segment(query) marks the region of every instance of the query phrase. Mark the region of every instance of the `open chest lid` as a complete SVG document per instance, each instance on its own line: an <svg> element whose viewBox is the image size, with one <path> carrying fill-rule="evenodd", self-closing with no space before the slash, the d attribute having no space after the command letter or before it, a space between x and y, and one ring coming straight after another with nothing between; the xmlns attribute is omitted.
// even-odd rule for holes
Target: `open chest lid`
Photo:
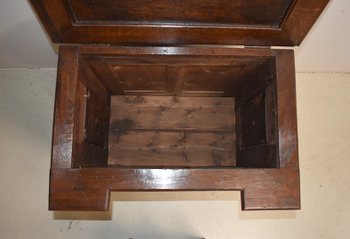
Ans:
<svg viewBox="0 0 350 239"><path fill-rule="evenodd" d="M269 46L295 46L300 44L329 1L329 0L215 0L30 0L53 42L57 43L90 44L157 45L202 44Z"/></svg>

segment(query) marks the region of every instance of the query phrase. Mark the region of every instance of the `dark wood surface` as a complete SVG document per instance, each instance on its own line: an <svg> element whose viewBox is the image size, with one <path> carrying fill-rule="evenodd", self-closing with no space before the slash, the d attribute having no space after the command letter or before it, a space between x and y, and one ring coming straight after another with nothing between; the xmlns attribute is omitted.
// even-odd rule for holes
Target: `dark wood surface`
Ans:
<svg viewBox="0 0 350 239"><path fill-rule="evenodd" d="M109 203L109 192L114 191L180 190L237 190L242 192L242 208L246 210L263 209L296 209L300 207L299 193L299 176L297 142L294 58L293 51L285 50L174 47L122 47L100 46L62 46L60 54L55 110L55 119L50 187L50 210L107 210ZM146 96L127 94L127 96L112 96L111 113L112 121L108 122L110 94L123 94L117 83L107 80L105 76L115 76L113 72L118 62L126 63L125 59L115 59L125 57L132 61L134 66L146 60L151 65L155 61L168 65L172 62L176 62L179 71L185 68L184 80L193 78L197 71L188 70L186 60L199 64L207 58L211 66L215 65L215 75L220 75L219 68L234 59L249 59L256 67L250 68L236 80L231 97L235 97L236 105L251 105L247 108L257 113L244 115L249 123L257 119L256 131L233 131L235 135L248 132L248 138L243 138L243 147L263 142L262 146L268 143L268 147L262 147L261 151L251 151L245 159L249 163L243 168L237 168L232 165L226 166L227 161L210 160L211 167L197 168L209 162L208 155L192 157L191 168L166 166L165 168L158 164L150 164L145 167L130 167L134 162L132 157L140 157L140 155L127 152L131 156L122 167L110 159L112 166L108 166L108 155L104 153L100 154L96 151L99 147L106 153L106 142L104 138L108 136L108 127L112 138L121 133L115 120L131 114L137 122L128 126L140 128L136 132L155 126L151 119L164 108L155 107L144 119L137 115L138 109L127 104L121 104L116 97L127 97L131 103L143 102L142 97L149 97L155 99L173 99L181 96ZM208 132L220 129L235 129L235 124L228 124L224 121L233 117L221 117L210 119L205 112L195 120L209 119L191 126L190 121L185 121L188 127L204 126ZM192 147L199 140L196 147L206 146L216 147L209 139L215 139L214 135L202 139L193 133L186 142ZM112 152L119 140L124 140L120 148L130 145L137 135L129 138L116 137L109 142L111 148L109 157L118 152ZM177 129L184 130L166 115L170 119L157 122L158 129L166 126L171 134ZM260 164L257 169L248 169L256 166L255 162L263 162L261 155L271 156L271 152L275 152L273 169L265 163ZM183 139L184 134L177 132L177 135L164 134L161 142ZM154 137L144 134L143 139L134 141L135 147L150 139L157 143ZM225 147L234 141L230 135L220 143ZM184 112L176 113L177 117L189 117L194 112ZM90 92L94 92L94 98L90 104L86 96ZM238 109L232 104L232 111L224 110L223 115ZM105 59L113 58L113 68ZM191 94L188 98L195 102L195 96ZM84 149L79 146L88 143L89 147ZM211 82L205 76L202 82ZM165 85L174 80L167 78ZM208 101L215 102L217 96ZM152 149L152 145L148 144L148 151ZM252 137L251 133L257 134L257 138ZM236 67L239 61L232 61ZM238 166L240 154L236 159ZM199 96L198 101L205 100ZM204 64L204 72L208 70ZM93 64L100 61L100 65ZM192 104L187 101L187 106ZM242 147L238 142L237 147Z"/></svg>
<svg viewBox="0 0 350 239"><path fill-rule="evenodd" d="M108 0L99 0L97 5L94 0L70 0L66 2L70 6L72 17L77 24L88 24L95 23L112 25L121 24L136 24L134 25L142 24L157 25L165 24L174 25L178 24L209 25L241 25L261 27L278 27L282 21L293 1L289 0L273 1L275 0L252 0L248 1L242 0L218 0L214 1L208 0L177 0L173 1L167 0L155 0L151 1L135 0L126 0L122 1ZM268 6L269 9L265 11L260 11Z"/></svg>
<svg viewBox="0 0 350 239"><path fill-rule="evenodd" d="M298 147L297 124L296 92L295 78L294 51L276 51L276 75L277 113L276 111L278 122L278 144L279 148L278 150L280 167L298 167Z"/></svg>
<svg viewBox="0 0 350 239"><path fill-rule="evenodd" d="M229 1L225 0L216 1L202 0L178 0L174 1L166 0L147 1L135 0L122 1L114 0L102 0L97 2L90 0L30 0L39 17L53 41L57 43L67 43L90 44L94 43L105 44L150 45L197 44L210 44L261 45L282 45L291 46L300 44L330 0L252 0L248 1L240 0Z"/></svg>
<svg viewBox="0 0 350 239"><path fill-rule="evenodd" d="M102 166L106 165L108 156L108 132L110 108L110 94L100 81L93 71L89 68L83 59L79 59L79 67L78 78L76 86L76 94L75 129L74 136L73 134L74 144L72 166L74 167L91 166Z"/></svg>
<svg viewBox="0 0 350 239"><path fill-rule="evenodd" d="M132 57L115 55L99 56L93 57L89 55L86 60L96 75L100 76L101 81L111 94L138 95L169 95L174 96L178 95L185 96L233 96L235 90L239 87L238 82L245 76L251 72L254 72L270 59L267 57L230 57L226 57L214 58L216 57L190 56L144 56Z"/></svg>
<svg viewBox="0 0 350 239"><path fill-rule="evenodd" d="M279 163L278 156L277 129L277 118L276 114L277 110L276 99L276 59L263 63L259 68L254 71L249 72L240 82L240 87L236 94L237 130L237 159L238 157L237 165L241 167L278 167ZM291 55L289 64L293 65L293 58Z"/></svg>
<svg viewBox="0 0 350 239"><path fill-rule="evenodd" d="M110 132L109 145L109 165L121 166L156 167L200 167L235 166L236 151L235 146L235 126L234 97L186 97L164 96L113 96L111 103Z"/></svg>
<svg viewBox="0 0 350 239"><path fill-rule="evenodd" d="M111 191L178 191L219 190L223 191L227 190L240 191L242 196L242 210L300 209L299 186L299 170L293 167L278 169L143 169L131 168L67 169L57 169L51 170L50 198L50 210L108 210L109 204L109 196Z"/></svg>
<svg viewBox="0 0 350 239"><path fill-rule="evenodd" d="M58 71L56 89L53 135L52 150L52 159L51 168L69 168L72 166L73 150L73 138L75 127L75 119L76 121L75 113L77 109L76 98L78 93L76 86L78 83L78 76L79 66L78 62L79 54L79 49L76 47L62 47L60 50L58 66Z"/></svg>

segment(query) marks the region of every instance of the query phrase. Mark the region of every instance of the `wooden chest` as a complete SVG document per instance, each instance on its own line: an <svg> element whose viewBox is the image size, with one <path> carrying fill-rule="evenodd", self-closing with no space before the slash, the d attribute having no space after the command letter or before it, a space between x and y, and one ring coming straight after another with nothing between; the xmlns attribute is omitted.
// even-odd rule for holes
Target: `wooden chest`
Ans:
<svg viewBox="0 0 350 239"><path fill-rule="evenodd" d="M271 49L271 46L292 46L299 45L329 0L255 0L251 1L235 0L212 1L208 0L157 0L151 1L129 0L30 0L54 43L65 43L60 48L54 122L49 206L51 210L108 210L110 191L199 190L239 190L242 194L242 206L243 210L258 209L298 209L300 204L295 85L294 55L293 50Z"/></svg>

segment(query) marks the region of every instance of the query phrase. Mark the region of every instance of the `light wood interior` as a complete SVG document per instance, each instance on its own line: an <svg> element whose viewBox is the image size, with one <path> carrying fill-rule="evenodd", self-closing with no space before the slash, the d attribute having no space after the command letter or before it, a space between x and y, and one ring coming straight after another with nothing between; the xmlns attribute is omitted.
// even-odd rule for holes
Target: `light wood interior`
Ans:
<svg viewBox="0 0 350 239"><path fill-rule="evenodd" d="M188 97L166 96L113 96L111 100L111 106L108 165L127 166L186 167L235 166L235 160L236 154L234 97Z"/></svg>

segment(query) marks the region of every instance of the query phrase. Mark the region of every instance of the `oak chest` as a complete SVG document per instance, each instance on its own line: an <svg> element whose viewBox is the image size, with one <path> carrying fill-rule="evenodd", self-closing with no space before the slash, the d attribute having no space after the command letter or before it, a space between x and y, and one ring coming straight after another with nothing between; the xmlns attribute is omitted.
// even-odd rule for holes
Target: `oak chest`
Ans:
<svg viewBox="0 0 350 239"><path fill-rule="evenodd" d="M157 0L151 1L129 0L30 0L53 42L64 44L60 46L54 120L49 207L53 210L108 210L110 191L199 190L239 190L242 194L242 206L243 210L258 209L299 209L300 203L294 60L293 49L272 49L271 46L294 46L299 45L327 4L328 0L250 0L212 0Z"/></svg>

